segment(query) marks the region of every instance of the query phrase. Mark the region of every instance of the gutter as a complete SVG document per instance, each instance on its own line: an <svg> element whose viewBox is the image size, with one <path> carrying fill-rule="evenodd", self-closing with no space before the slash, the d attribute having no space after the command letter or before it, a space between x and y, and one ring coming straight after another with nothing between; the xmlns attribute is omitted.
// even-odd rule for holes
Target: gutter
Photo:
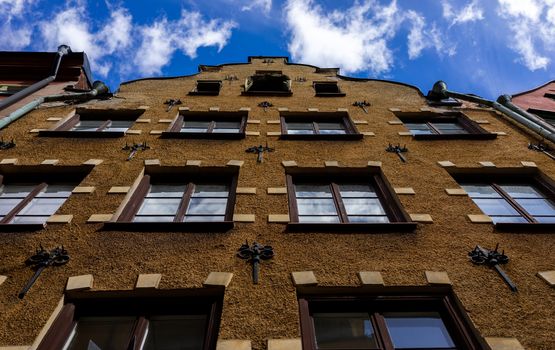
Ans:
<svg viewBox="0 0 555 350"><path fill-rule="evenodd" d="M30 95L41 89L56 79L60 67L61 61L63 56L67 55L72 52L70 47L66 45L60 45L58 48L55 60L51 70L51 75L39 81L16 93L1 101L0 102L0 110L2 110Z"/></svg>
<svg viewBox="0 0 555 350"><path fill-rule="evenodd" d="M40 97L21 107L4 118L0 119L0 129L4 128L16 120L20 118L34 109L44 102L67 101L71 100L86 101L99 96L109 95L109 89L102 81L95 81L93 84L93 89L87 92L68 95L69 94L59 95L53 95Z"/></svg>
<svg viewBox="0 0 555 350"><path fill-rule="evenodd" d="M434 85L432 89L428 94L428 98L433 99L443 99L451 97L460 99L485 105L493 108L499 111L511 119L525 126L533 131L543 138L555 143L555 128L542 120L536 116L529 113L523 110L519 107L513 104L512 104L510 95L503 95L499 97L497 101L492 101L479 97L447 90L447 86L445 82L441 81L437 81Z"/></svg>

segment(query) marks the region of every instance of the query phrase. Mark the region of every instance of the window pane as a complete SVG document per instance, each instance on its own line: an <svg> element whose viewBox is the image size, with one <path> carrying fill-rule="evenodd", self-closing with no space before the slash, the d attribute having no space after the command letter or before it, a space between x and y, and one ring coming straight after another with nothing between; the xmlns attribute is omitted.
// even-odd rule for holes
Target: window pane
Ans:
<svg viewBox="0 0 555 350"><path fill-rule="evenodd" d="M426 134L434 134L434 132L424 123L404 123L404 124L410 131L413 135Z"/></svg>
<svg viewBox="0 0 555 350"><path fill-rule="evenodd" d="M74 127L69 130L72 131L79 131L96 132L99 127L104 123L107 121L105 120L80 120Z"/></svg>
<svg viewBox="0 0 555 350"><path fill-rule="evenodd" d="M195 185L194 192L192 196L195 197L227 197L229 193L229 186L225 185Z"/></svg>
<svg viewBox="0 0 555 350"><path fill-rule="evenodd" d="M195 350L203 348L206 324L206 316L202 315L193 315L187 316L156 316L149 319L148 333L143 350Z"/></svg>
<svg viewBox="0 0 555 350"><path fill-rule="evenodd" d="M477 198L501 198L501 195L494 190L491 186L492 185L485 185L474 184L470 185L461 185L462 188L467 192L470 197Z"/></svg>
<svg viewBox="0 0 555 350"><path fill-rule="evenodd" d="M500 187L509 194L512 198L540 198L545 197L541 193L532 186L524 185L501 185Z"/></svg>
<svg viewBox="0 0 555 350"><path fill-rule="evenodd" d="M385 212L380 202L377 198L344 198L343 201L346 211L347 215L385 215Z"/></svg>
<svg viewBox="0 0 555 350"><path fill-rule="evenodd" d="M377 195L373 187L374 186L367 185L345 184L340 184L339 187L340 193L343 198L354 197L377 197Z"/></svg>
<svg viewBox="0 0 555 350"><path fill-rule="evenodd" d="M349 222L354 223L388 223L390 222L388 217L386 216L348 216L348 218Z"/></svg>
<svg viewBox="0 0 555 350"><path fill-rule="evenodd" d="M182 198L145 198L137 214L138 215L167 215L167 216L176 214L180 203Z"/></svg>
<svg viewBox="0 0 555 350"><path fill-rule="evenodd" d="M181 129L181 132L207 132L209 127L210 121L184 121L183 125Z"/></svg>
<svg viewBox="0 0 555 350"><path fill-rule="evenodd" d="M335 215L337 214L335 206L333 199L297 199L298 215Z"/></svg>
<svg viewBox="0 0 555 350"><path fill-rule="evenodd" d="M190 215L199 214L207 214L224 215L226 210L227 202L227 198L191 198L186 214Z"/></svg>
<svg viewBox="0 0 555 350"><path fill-rule="evenodd" d="M302 223L339 223L340 221L338 216L303 216L299 215L299 222Z"/></svg>
<svg viewBox="0 0 555 350"><path fill-rule="evenodd" d="M74 186L68 185L48 185L45 191L41 191L37 196L38 197L49 197L68 198L71 194L74 188Z"/></svg>
<svg viewBox="0 0 555 350"><path fill-rule="evenodd" d="M433 123L433 126L437 129L443 134L466 134L469 132L463 128L460 124L456 123Z"/></svg>
<svg viewBox="0 0 555 350"><path fill-rule="evenodd" d="M79 319L76 329L75 334L70 343L68 350L87 350L90 340L99 348L103 350L118 350L125 349L129 341L133 327L135 322L135 318L129 317L83 317Z"/></svg>
<svg viewBox="0 0 555 350"><path fill-rule="evenodd" d="M49 216L55 213L61 206L65 202L65 198L34 198L17 214L22 215L47 215Z"/></svg>
<svg viewBox="0 0 555 350"><path fill-rule="evenodd" d="M395 349L414 348L453 348L455 346L439 314L435 312L413 312L411 313L384 313L384 316L388 330L394 345Z"/></svg>
<svg viewBox="0 0 555 350"><path fill-rule="evenodd" d="M346 134L346 131L343 125L343 123L338 122L332 123L329 122L325 123L318 123L318 126L320 134Z"/></svg>
<svg viewBox="0 0 555 350"><path fill-rule="evenodd" d="M496 216L490 216L493 221L495 224L500 223L528 223L528 220L523 217L519 216L504 216L500 217Z"/></svg>
<svg viewBox="0 0 555 350"><path fill-rule="evenodd" d="M238 121L215 121L215 126L213 130L214 133L239 133L240 129L240 124L242 124Z"/></svg>
<svg viewBox="0 0 555 350"><path fill-rule="evenodd" d="M314 134L314 131L312 129L304 130L299 129L295 130L289 130L291 129L287 130L287 134L295 135L302 134L304 135L309 134Z"/></svg>
<svg viewBox="0 0 555 350"><path fill-rule="evenodd" d="M149 192L146 197L147 197L180 198L183 196L186 186L184 185L151 185Z"/></svg>
<svg viewBox="0 0 555 350"><path fill-rule="evenodd" d="M536 215L551 216L555 216L555 205L551 201L544 199L516 199L515 201L519 204L530 214L534 216Z"/></svg>
<svg viewBox="0 0 555 350"><path fill-rule="evenodd" d="M313 124L311 123L291 122L288 122L286 123L287 129L287 133L290 134L312 134L314 133Z"/></svg>
<svg viewBox="0 0 555 350"><path fill-rule="evenodd" d="M2 188L2 193L0 194L0 198L24 198L37 186L35 185L4 185Z"/></svg>
<svg viewBox="0 0 555 350"><path fill-rule="evenodd" d="M173 222L175 218L174 216L136 216L131 220L134 222Z"/></svg>
<svg viewBox="0 0 555 350"><path fill-rule="evenodd" d="M316 340L318 349L378 349L373 327L368 313L314 313L313 316Z"/></svg>
<svg viewBox="0 0 555 350"><path fill-rule="evenodd" d="M15 216L10 222L10 224L42 224L46 223L46 222L50 216L50 215L46 216Z"/></svg>
<svg viewBox="0 0 555 350"><path fill-rule="evenodd" d="M192 216L188 215L184 217L184 222L216 222L225 221L225 217L223 216Z"/></svg>
<svg viewBox="0 0 555 350"><path fill-rule="evenodd" d="M128 130L133 124L133 121L123 120L112 120L110 125L107 128L103 129L103 132L124 132Z"/></svg>
<svg viewBox="0 0 555 350"><path fill-rule="evenodd" d="M517 216L520 214L504 199L473 199L473 200L485 214L490 215L512 215Z"/></svg>
<svg viewBox="0 0 555 350"><path fill-rule="evenodd" d="M0 198L0 215L5 215L9 213L16 205L20 203L22 199L1 198Z"/></svg>
<svg viewBox="0 0 555 350"><path fill-rule="evenodd" d="M546 216L548 217L535 217L536 220L541 223L555 223L555 217L551 216L552 217Z"/></svg>
<svg viewBox="0 0 555 350"><path fill-rule="evenodd" d="M295 187L296 197L327 197L332 198L331 190L329 185L308 185L296 184Z"/></svg>

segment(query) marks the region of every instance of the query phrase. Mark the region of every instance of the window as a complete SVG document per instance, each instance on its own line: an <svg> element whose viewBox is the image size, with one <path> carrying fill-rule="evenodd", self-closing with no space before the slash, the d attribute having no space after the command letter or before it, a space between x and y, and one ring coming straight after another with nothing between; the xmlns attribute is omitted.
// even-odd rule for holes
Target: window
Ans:
<svg viewBox="0 0 555 350"><path fill-rule="evenodd" d="M243 95L283 95L287 96L292 95L291 88L291 79L280 71L256 71L256 73L248 78L246 80L244 88Z"/></svg>
<svg viewBox="0 0 555 350"><path fill-rule="evenodd" d="M337 288L332 292L329 288L315 287L310 288L304 287L299 294L299 303L303 349L309 350L381 349L391 350L396 349L489 349L482 338L478 335L450 287L383 287L371 289Z"/></svg>
<svg viewBox="0 0 555 350"><path fill-rule="evenodd" d="M55 214L70 196L75 186L79 184L90 170L88 166L67 167L59 166L54 167L50 166L25 166L3 165L0 168L0 229L13 230L17 227L24 229L40 229L45 225L49 217Z"/></svg>
<svg viewBox="0 0 555 350"><path fill-rule="evenodd" d="M208 95L215 96L219 95L220 90L222 85L222 81L220 80L198 80L196 86L194 90L189 92L189 95Z"/></svg>
<svg viewBox="0 0 555 350"><path fill-rule="evenodd" d="M428 140L439 139L477 139L484 140L496 138L498 134L490 133L481 127L462 113L458 112L446 112L441 114L424 112L422 113L409 113L397 112L396 114L404 124L406 128L410 130L415 139L424 139Z"/></svg>
<svg viewBox="0 0 555 350"><path fill-rule="evenodd" d="M490 216L497 227L517 227L521 224L530 229L530 225L539 229L543 226L549 227L555 224L555 187L553 181L538 171L531 173L521 171L517 172L503 169L493 169L494 172L478 172L466 173L462 169L452 174L474 202L486 215Z"/></svg>
<svg viewBox="0 0 555 350"><path fill-rule="evenodd" d="M119 137L124 136L126 131L134 124L136 120L145 110L106 110L78 109L68 117L62 120L51 129L39 131L39 136L70 137Z"/></svg>
<svg viewBox="0 0 555 350"><path fill-rule="evenodd" d="M233 210L235 202L235 191L238 172L231 167L207 167L192 169L188 167L158 167L145 175L141 180L115 223L107 223L107 225L121 228L129 226L134 230L143 228L147 230L152 228L160 230L169 229L217 229L226 230L233 227Z"/></svg>
<svg viewBox="0 0 555 350"><path fill-rule="evenodd" d="M222 308L223 294L221 290L210 289L192 290L159 290L147 292L129 291L73 292L66 293L64 306L38 347L39 350L65 349L69 350L96 349L106 350L113 349L132 349L153 350L162 349L215 350Z"/></svg>
<svg viewBox="0 0 555 350"><path fill-rule="evenodd" d="M324 81L322 82L315 82L314 81L313 86L315 90L315 96L322 97L339 97L347 95L341 91L338 86L337 82L329 81Z"/></svg>
<svg viewBox="0 0 555 350"><path fill-rule="evenodd" d="M291 229L313 228L342 230L368 228L373 227L383 229L403 229L410 230L415 228L415 223L412 223L405 212L379 170L367 169L347 168L331 170L326 168L326 173L310 168L289 169L287 177L290 217L291 221L289 225Z"/></svg>
<svg viewBox="0 0 555 350"><path fill-rule="evenodd" d="M6 84L0 83L0 97L5 96L10 96L18 92L23 90L28 87L28 85L10 84Z"/></svg>
<svg viewBox="0 0 555 350"><path fill-rule="evenodd" d="M527 111L531 113L535 114L541 118L546 122L552 125L553 126L555 126L555 111L542 110L538 109L529 108Z"/></svg>
<svg viewBox="0 0 555 350"><path fill-rule="evenodd" d="M344 112L315 112L317 113L307 112L296 113L288 112L281 112L281 139L315 140L313 139L330 140L355 140L360 139L364 136L359 133L354 124L349 117L348 113Z"/></svg>
<svg viewBox="0 0 555 350"><path fill-rule="evenodd" d="M189 112L185 111L180 113L167 131L163 132L162 137L167 138L192 138L215 139L240 139L245 137L246 121L248 116L248 112Z"/></svg>
<svg viewBox="0 0 555 350"><path fill-rule="evenodd" d="M547 93L546 94L545 92L544 97L548 98L553 99L555 100L555 93L551 92Z"/></svg>

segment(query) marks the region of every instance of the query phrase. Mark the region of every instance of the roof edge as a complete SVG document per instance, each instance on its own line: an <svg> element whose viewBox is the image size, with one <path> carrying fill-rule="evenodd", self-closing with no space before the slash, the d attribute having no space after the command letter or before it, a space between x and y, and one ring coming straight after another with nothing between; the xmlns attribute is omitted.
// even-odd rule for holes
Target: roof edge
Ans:
<svg viewBox="0 0 555 350"><path fill-rule="evenodd" d="M555 80L551 80L541 85L526 91L520 92L515 94L511 94L511 97L516 97L530 93L540 89L550 84L555 83Z"/></svg>

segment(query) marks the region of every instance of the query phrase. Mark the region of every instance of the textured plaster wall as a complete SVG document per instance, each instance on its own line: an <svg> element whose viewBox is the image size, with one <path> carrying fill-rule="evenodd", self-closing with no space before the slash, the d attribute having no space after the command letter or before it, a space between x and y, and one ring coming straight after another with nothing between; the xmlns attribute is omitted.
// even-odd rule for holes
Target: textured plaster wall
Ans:
<svg viewBox="0 0 555 350"><path fill-rule="evenodd" d="M373 270L382 271L386 285L425 285L424 270L443 270L448 272L457 294L482 336L517 337L527 349L555 349L555 291L536 276L537 271L555 269L555 237L551 234L495 232L492 225L471 224L465 215L482 213L468 197L448 196L443 189L459 186L436 161L449 160L462 167L479 167L478 161L491 161L500 167L520 167L520 161L534 161L544 173L555 179L555 164L544 155L527 150L529 136L491 111L464 110L472 118L491 122L482 126L489 131L502 131L508 134L491 141L418 141L396 134L406 129L401 125L391 125L386 122L397 118L388 108L416 111L427 106L418 91L407 86L377 81L362 82L338 80L347 97L319 98L313 96L312 80L335 79L315 72L313 67L297 65L265 64L255 60L252 65L225 65L221 71L177 79L140 81L122 86L117 98L107 101L86 103L93 108L135 108L142 105L151 106L140 118L151 119L151 123L138 123L132 128L142 130L142 135L111 139L44 138L28 132L32 129L52 127L47 118L65 116L74 106L42 108L31 113L2 131L4 138L16 137L17 147L0 152L0 158L19 158L19 164L37 164L46 159L59 159L61 165L76 165L92 158L104 159L80 185L96 187L95 193L72 195L57 214L74 214L72 224L51 225L39 232L0 233L0 274L9 278L0 288L0 345L31 344L62 296L67 277L92 273L95 278L94 289L131 289L138 273L159 273L163 274L160 289L200 287L210 271L229 271L235 275L225 294L220 339L252 339L254 349L265 349L266 339L299 337L299 324L295 290L289 277L292 271L313 270L322 286L357 286L357 271ZM184 165L186 160L202 160L204 165L225 165L230 159L245 160L239 176L239 187L257 187L257 195L238 195L234 213L256 214L256 223L237 223L234 229L226 233L134 232L101 231L102 224L86 224L91 214L115 212L125 195L107 195L111 186L130 186L142 170L144 159L160 159L163 165ZM266 188L286 186L282 160L295 160L300 166L323 167L325 160L338 160L341 166L362 167L370 160L382 161L384 174L394 187L413 187L415 196L399 196L407 213L428 213L434 218L434 224L420 224L414 233L385 233L373 232L360 234L286 233L284 224L267 224L267 214L287 214L287 195L266 195ZM163 102L170 98L180 98L185 106L195 111L217 106L224 111L250 107L249 119L261 120L261 124L249 124L246 131L260 131L261 137L249 136L239 141L159 139L159 135L149 135L150 130L164 130L169 126L157 121L175 117L177 109L167 113ZM312 107L326 112L348 107L352 120L367 120L369 125L356 125L360 131L372 131L377 135L358 141L279 141L277 137L266 137L266 131L279 131L279 126L265 123L280 117L276 107L288 107L290 111L304 111ZM244 97L240 95L242 82L256 69L281 70L292 78L305 76L306 82L293 82L293 97ZM23 300L17 299L17 293L33 272L22 264L40 242L49 249L62 243L70 251L72 261L64 267L47 269ZM477 243L492 248L498 241L513 260L504 268L519 287L519 293L511 293L493 270L471 265L466 255ZM262 263L260 284L256 286L251 283L251 269L246 262L235 257L235 251L247 239L274 246L276 258ZM237 74L239 81L225 81L219 97L187 96L197 79L219 79L227 74ZM152 147L128 162L121 148L125 143L145 141ZM267 142L277 149L257 165L255 155L244 153L245 148ZM409 150L406 164L384 150L389 142L406 144ZM371 101L368 115L351 104L361 100ZM274 107L265 112L256 105L265 100L273 102Z"/></svg>

